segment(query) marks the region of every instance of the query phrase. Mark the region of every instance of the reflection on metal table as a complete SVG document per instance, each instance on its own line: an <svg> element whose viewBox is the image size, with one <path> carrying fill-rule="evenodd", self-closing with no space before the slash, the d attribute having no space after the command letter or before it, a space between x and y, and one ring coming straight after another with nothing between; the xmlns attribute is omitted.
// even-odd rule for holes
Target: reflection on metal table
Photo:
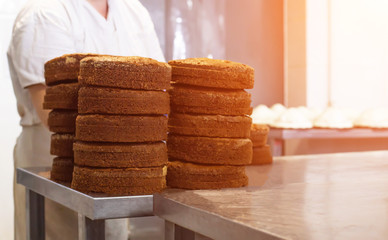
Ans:
<svg viewBox="0 0 388 240"><path fill-rule="evenodd" d="M284 140L291 139L343 139L347 138L351 139L362 138L388 138L388 129L357 128L345 129L327 129L323 128L301 129L290 129L270 128L268 135L268 143L270 144L273 156L284 156Z"/></svg>
<svg viewBox="0 0 388 240"><path fill-rule="evenodd" d="M83 227L80 232L80 238L93 239L104 239L105 223L105 219L153 216L152 202L153 200L153 195L111 197L101 194L88 195L74 190L66 186L50 180L49 175L50 168L17 168L17 183L24 185L26 188L27 214L27 226L30 239L44 239L44 198L50 199L71 209L79 214L79 222Z"/></svg>
<svg viewBox="0 0 388 240"><path fill-rule="evenodd" d="M247 188L214 190L196 190L188 191L173 189L154 195L154 214L166 220L166 240L175 239L286 239L387 239L388 235L388 186L388 151L334 154L311 155L274 158L274 165L258 166L247 166L247 173L251 182Z"/></svg>

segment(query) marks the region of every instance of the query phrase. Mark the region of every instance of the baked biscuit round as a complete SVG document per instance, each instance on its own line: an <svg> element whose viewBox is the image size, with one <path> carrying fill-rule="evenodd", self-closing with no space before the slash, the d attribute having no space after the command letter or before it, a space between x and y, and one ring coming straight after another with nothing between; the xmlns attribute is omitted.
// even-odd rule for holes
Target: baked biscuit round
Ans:
<svg viewBox="0 0 388 240"><path fill-rule="evenodd" d="M168 128L170 133L181 135L196 136L215 137L238 138L248 138L250 135L251 122L252 122L251 118L247 116L233 116L211 115L200 115L184 114L174 113L169 115L168 124Z"/></svg>
<svg viewBox="0 0 388 240"><path fill-rule="evenodd" d="M194 163L220 165L247 165L251 163L252 159L252 142L246 138L218 138L200 137L184 136L169 134L167 143L169 159L176 159Z"/></svg>
<svg viewBox="0 0 388 240"><path fill-rule="evenodd" d="M200 86L231 89L251 89L254 85L254 69L247 65L226 60L211 59L205 58L187 58L189 59L173 60L168 62L172 67L172 81L177 83Z"/></svg>
<svg viewBox="0 0 388 240"><path fill-rule="evenodd" d="M165 143L163 142L131 144L123 143L103 143L81 142L75 142L73 146L75 163L79 166L100 167L110 168L112 167L116 168L137 167L152 167L167 165L167 148Z"/></svg>
<svg viewBox="0 0 388 240"><path fill-rule="evenodd" d="M61 157L69 157L73 158L73 150L74 134L62 134L58 133L57 134L53 134L52 133L51 138L50 155L55 155Z"/></svg>
<svg viewBox="0 0 388 240"><path fill-rule="evenodd" d="M45 63L44 68L44 73L45 77L46 85L49 86L55 85L61 83L78 82L78 77L80 65L80 62L83 58L93 56L98 56L98 54L82 53L76 53L74 54L66 54L56 58L50 60Z"/></svg>
<svg viewBox="0 0 388 240"><path fill-rule="evenodd" d="M79 84L77 83L70 83L66 84L61 84L46 88L46 93L44 97L43 108L46 109L64 109L77 110L78 106L77 104Z"/></svg>
<svg viewBox="0 0 388 240"><path fill-rule="evenodd" d="M188 189L210 189L231 188L242 187L248 185L248 179L245 173L245 166L222 166L202 165L187 163L177 161L169 162L167 176L167 185L170 187Z"/></svg>
<svg viewBox="0 0 388 240"><path fill-rule="evenodd" d="M81 61L80 66L79 82L83 84L98 86L123 88L130 89L158 90L169 89L171 78L171 67L166 63L159 62L156 60L150 58L138 57L106 56L102 56L100 57L91 57L85 58Z"/></svg>
<svg viewBox="0 0 388 240"><path fill-rule="evenodd" d="M75 121L78 114L77 111L61 110L51 110L49 114L48 119L48 123L49 129L51 132L62 133L74 133L75 131Z"/></svg>
<svg viewBox="0 0 388 240"><path fill-rule="evenodd" d="M160 116L148 116L126 115L103 115L93 114L91 115L78 115L76 122L76 139L81 141L102 142L152 142L166 140L167 136L167 117L162 115Z"/></svg>
<svg viewBox="0 0 388 240"><path fill-rule="evenodd" d="M252 113L251 100L251 95L243 90L237 90L213 89L196 87L192 87L179 85L174 85L169 91L170 95L171 109L172 112L198 114L230 115L230 116L249 115Z"/></svg>
<svg viewBox="0 0 388 240"><path fill-rule="evenodd" d="M263 145L265 146L257 147L253 147L253 154L252 161L252 165L257 165L270 164L273 162L273 158L271 153L270 146L268 145Z"/></svg>
<svg viewBox="0 0 388 240"><path fill-rule="evenodd" d="M53 160L52 168L50 172L50 179L55 180L53 181L71 182L73 173L73 169L74 165L73 160L72 158L56 157Z"/></svg>
<svg viewBox="0 0 388 240"><path fill-rule="evenodd" d="M89 87L81 87L79 91L78 100L78 110L80 114L91 114L95 113L100 114L168 114L170 109L169 100L169 93L162 91L148 91L134 90L111 88Z"/></svg>
<svg viewBox="0 0 388 240"><path fill-rule="evenodd" d="M250 138L254 147L259 147L263 146L267 143L267 139L269 131L269 129L268 125L264 124L252 124L250 135Z"/></svg>
<svg viewBox="0 0 388 240"><path fill-rule="evenodd" d="M84 192L91 192L106 193L114 195L137 195L152 194L156 192L159 192L165 188L166 184L165 176L167 171L166 167L148 168L91 168L74 166L73 179L71 186L74 189Z"/></svg>

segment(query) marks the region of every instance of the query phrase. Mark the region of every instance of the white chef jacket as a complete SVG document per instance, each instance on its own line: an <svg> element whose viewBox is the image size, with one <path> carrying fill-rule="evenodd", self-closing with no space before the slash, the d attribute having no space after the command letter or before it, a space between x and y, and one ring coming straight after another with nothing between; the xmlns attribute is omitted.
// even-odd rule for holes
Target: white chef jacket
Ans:
<svg viewBox="0 0 388 240"><path fill-rule="evenodd" d="M53 58L69 53L93 53L117 55L150 57L160 61L165 61L150 17L148 13L138 0L108 0L108 15L106 20L87 0L29 0L17 17L14 25L12 39L7 53L11 77L18 105L18 110L21 117L21 126L28 126L40 123L40 120L32 104L27 87L39 83L44 83L44 63Z"/></svg>

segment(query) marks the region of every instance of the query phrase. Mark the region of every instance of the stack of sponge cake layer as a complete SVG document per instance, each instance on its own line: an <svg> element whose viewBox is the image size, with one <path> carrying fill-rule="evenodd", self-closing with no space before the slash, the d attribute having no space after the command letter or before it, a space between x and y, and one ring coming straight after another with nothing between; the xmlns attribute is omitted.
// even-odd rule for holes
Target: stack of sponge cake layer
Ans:
<svg viewBox="0 0 388 240"><path fill-rule="evenodd" d="M95 56L95 54L67 54L53 59L45 63L45 80L47 87L42 108L53 110L49 113L48 120L49 131L53 132L51 139L50 153L56 156L53 161L50 179L57 181L70 183L72 179L73 169L73 152L72 148L74 139L75 129L75 123L77 115L78 89L79 89L78 78L80 62L83 58L90 56Z"/></svg>
<svg viewBox="0 0 388 240"><path fill-rule="evenodd" d="M249 165L252 160L252 143L249 139L252 120L249 116L252 112L251 101L251 95L243 89L248 88L253 88L254 78L254 72L252 68L246 65L230 61L201 58L182 59L168 62L172 67L172 86L169 91L171 102L171 112L168 123L169 131L167 144L168 148L169 164L167 176L167 186L186 189L212 189L241 187L247 185L248 179L245 173L245 165Z"/></svg>
<svg viewBox="0 0 388 240"><path fill-rule="evenodd" d="M270 147L267 143L268 134L269 132L269 128L267 125L263 124L252 124L251 133L250 139L251 139L253 146L252 165L256 165L271 164L273 161L272 154L270 148Z"/></svg>
<svg viewBox="0 0 388 240"><path fill-rule="evenodd" d="M79 78L80 86L78 97L78 116L76 120L76 141L73 146L75 167L71 187L82 192L92 192L105 193L113 195L135 195L150 194L160 191L165 188L166 184L167 147L164 141L167 139L167 115L170 110L169 94L165 91L170 87L171 75L171 67L166 63L162 63L149 58L133 57L101 56L85 58L81 61Z"/></svg>

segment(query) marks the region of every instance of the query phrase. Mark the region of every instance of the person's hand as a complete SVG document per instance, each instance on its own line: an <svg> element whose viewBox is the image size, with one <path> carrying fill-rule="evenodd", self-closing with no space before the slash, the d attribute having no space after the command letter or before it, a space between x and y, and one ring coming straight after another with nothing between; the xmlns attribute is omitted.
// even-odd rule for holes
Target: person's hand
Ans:
<svg viewBox="0 0 388 240"><path fill-rule="evenodd" d="M48 115L50 111L48 110L43 109L43 103L46 87L45 85L41 84L35 84L37 85L32 85L26 88L29 90L29 91L33 105L41 121L44 126L48 127L47 121L48 119Z"/></svg>

